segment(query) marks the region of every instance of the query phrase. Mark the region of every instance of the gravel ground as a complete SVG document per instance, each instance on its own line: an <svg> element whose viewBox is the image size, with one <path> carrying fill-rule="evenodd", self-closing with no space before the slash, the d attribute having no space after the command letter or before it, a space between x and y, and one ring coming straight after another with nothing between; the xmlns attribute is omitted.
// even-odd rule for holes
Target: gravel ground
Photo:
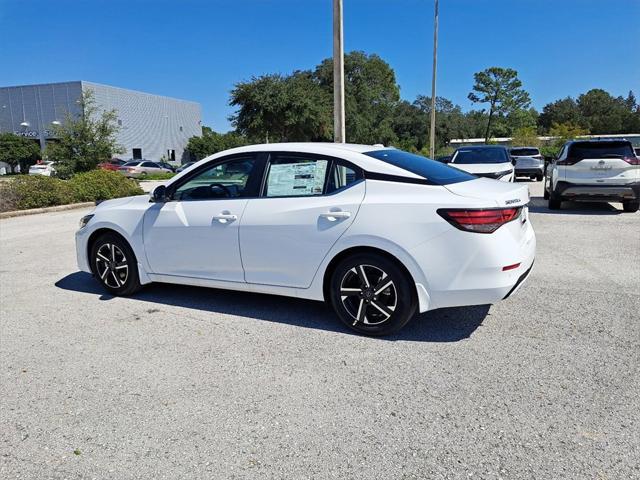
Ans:
<svg viewBox="0 0 640 480"><path fill-rule="evenodd" d="M377 340L347 333L323 304L279 297L163 285L151 285L133 298L111 298L87 275L76 271L73 234L83 210L0 220L0 479L95 478L99 479L270 478L361 479L384 478L570 478L621 479L640 478L640 321L640 214L625 214L610 205L569 205L559 213L548 211L539 197L533 201L531 218L538 236L538 259L532 276L517 295L495 306L445 309L423 314L395 337ZM534 194L541 194L540 184L532 183Z"/></svg>

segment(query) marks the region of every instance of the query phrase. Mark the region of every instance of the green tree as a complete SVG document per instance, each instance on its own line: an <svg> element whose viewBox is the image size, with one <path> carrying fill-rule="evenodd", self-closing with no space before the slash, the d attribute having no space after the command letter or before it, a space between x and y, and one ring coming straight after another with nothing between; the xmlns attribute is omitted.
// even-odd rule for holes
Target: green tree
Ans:
<svg viewBox="0 0 640 480"><path fill-rule="evenodd" d="M230 105L238 107L237 112L231 116L230 120L239 133L256 142L329 140L331 133L331 99L321 87L309 71L298 71L288 76L277 74L254 77L250 81L236 84L231 93Z"/></svg>
<svg viewBox="0 0 640 480"><path fill-rule="evenodd" d="M381 58L376 54L369 55L360 51L354 51L345 55L344 63L345 73L345 97L346 137L349 142L370 144L379 143L387 144L394 143L397 139L393 126L393 111L400 99L399 87L396 81L394 70ZM328 100L329 110L332 118L333 78L333 59L326 59L314 70L314 77L323 89Z"/></svg>
<svg viewBox="0 0 640 480"><path fill-rule="evenodd" d="M13 171L19 164L21 173L26 173L29 166L35 163L41 156L40 148L38 143L34 141L12 133L0 133L0 162L4 162L10 165Z"/></svg>
<svg viewBox="0 0 640 480"><path fill-rule="evenodd" d="M630 133L635 127L635 121L633 109L628 103L632 99L620 97L614 97L604 90L600 89L592 89L578 97L577 104L579 110L582 116L585 120L585 125L592 134L603 134Z"/></svg>
<svg viewBox="0 0 640 480"><path fill-rule="evenodd" d="M528 146L539 147L541 143L538 138L537 131L535 126L525 126L515 130L513 133L511 143L512 146Z"/></svg>
<svg viewBox="0 0 640 480"><path fill-rule="evenodd" d="M68 178L74 173L92 170L100 163L109 160L115 154L123 152L116 139L119 128L117 121L117 114L115 110L103 111L97 106L91 89L82 92L79 102L82 112L81 116L73 116L68 112L62 124L53 127L58 141L49 144L45 152L46 156L57 163L56 169L57 175L63 178Z"/></svg>
<svg viewBox="0 0 640 480"><path fill-rule="evenodd" d="M555 137L549 144L542 147L541 150L542 154L546 156L557 156L561 147L568 141L584 135L588 135L589 131L578 125L568 122L563 123L553 123L549 132L550 136Z"/></svg>
<svg viewBox="0 0 640 480"><path fill-rule="evenodd" d="M202 136L194 136L189 139L186 149L191 155L194 160L199 160L215 153L229 149L245 145L249 143L247 138L236 132L218 133L205 126L202 129Z"/></svg>
<svg viewBox="0 0 640 480"><path fill-rule="evenodd" d="M553 124L568 124L584 126L585 122L577 103L572 97L568 97L555 101L544 106L538 120L538 125L543 133L548 133Z"/></svg>
<svg viewBox="0 0 640 480"><path fill-rule="evenodd" d="M522 83L518 78L517 71L509 68L493 67L474 74L475 83L473 87L473 91L467 96L473 103L489 103L489 109L485 134L485 142L488 142L491 135L492 121L494 114L507 115L516 110L526 108L531 104L529 94L522 87Z"/></svg>

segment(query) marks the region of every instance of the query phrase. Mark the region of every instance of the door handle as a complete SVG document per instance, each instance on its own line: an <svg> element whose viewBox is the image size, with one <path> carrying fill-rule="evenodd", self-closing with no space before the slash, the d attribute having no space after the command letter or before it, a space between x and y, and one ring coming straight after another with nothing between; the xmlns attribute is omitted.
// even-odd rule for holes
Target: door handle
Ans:
<svg viewBox="0 0 640 480"><path fill-rule="evenodd" d="M237 215L226 213L222 213L212 218L220 223L227 224L225 223L230 223L237 220Z"/></svg>
<svg viewBox="0 0 640 480"><path fill-rule="evenodd" d="M332 211L334 212L329 212L320 214L320 217L325 218L328 220L333 222L338 220L341 219L349 218L351 216L351 212L345 211Z"/></svg>

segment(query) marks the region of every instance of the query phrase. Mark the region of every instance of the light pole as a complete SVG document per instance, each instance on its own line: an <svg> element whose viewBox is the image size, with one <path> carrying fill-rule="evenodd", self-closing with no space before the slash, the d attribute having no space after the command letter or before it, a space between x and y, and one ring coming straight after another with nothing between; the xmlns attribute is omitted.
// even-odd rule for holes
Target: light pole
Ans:
<svg viewBox="0 0 640 480"><path fill-rule="evenodd" d="M333 0L333 68L334 90L334 142L339 143L344 143L346 135L345 130L345 109L344 86L344 62L343 31L343 0Z"/></svg>
<svg viewBox="0 0 640 480"><path fill-rule="evenodd" d="M432 81L431 109L430 122L430 157L435 159L435 127L436 105L436 83L437 61L438 24L438 0L435 0L434 25L434 37L433 58Z"/></svg>

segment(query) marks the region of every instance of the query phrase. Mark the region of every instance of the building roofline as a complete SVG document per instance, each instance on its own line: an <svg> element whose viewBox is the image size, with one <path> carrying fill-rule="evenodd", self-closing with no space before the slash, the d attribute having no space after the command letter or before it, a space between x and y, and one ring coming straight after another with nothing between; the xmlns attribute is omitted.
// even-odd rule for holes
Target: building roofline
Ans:
<svg viewBox="0 0 640 480"><path fill-rule="evenodd" d="M68 81L49 82L30 84L0 86L0 89L9 88L38 87L54 85L75 84L80 84L82 88L85 85L91 86L92 85L116 89L129 92L168 99L187 103L191 103L200 106L199 102L163 95L137 90L115 86L107 84L83 80L72 80Z"/></svg>

